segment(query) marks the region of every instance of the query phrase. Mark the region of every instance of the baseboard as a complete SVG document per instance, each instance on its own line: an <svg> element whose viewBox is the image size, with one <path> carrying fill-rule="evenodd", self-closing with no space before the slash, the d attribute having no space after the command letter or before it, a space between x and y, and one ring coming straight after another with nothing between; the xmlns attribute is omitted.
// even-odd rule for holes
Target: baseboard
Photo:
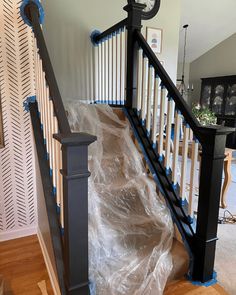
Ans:
<svg viewBox="0 0 236 295"><path fill-rule="evenodd" d="M20 238L37 234L37 228L36 226L32 226L32 227L20 229L10 231L6 232L0 232L0 242L6 241L14 239Z"/></svg>
<svg viewBox="0 0 236 295"><path fill-rule="evenodd" d="M48 253L47 248L43 239L43 237L39 229L37 230L37 234L40 245L43 255L47 270L54 294L55 295L61 295L61 294L58 282L57 276L54 271L54 269L53 267Z"/></svg>

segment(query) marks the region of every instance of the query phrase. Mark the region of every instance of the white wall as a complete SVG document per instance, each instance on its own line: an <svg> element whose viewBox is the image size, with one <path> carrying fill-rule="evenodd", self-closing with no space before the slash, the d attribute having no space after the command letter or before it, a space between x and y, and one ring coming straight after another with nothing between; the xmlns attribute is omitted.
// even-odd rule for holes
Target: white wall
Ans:
<svg viewBox="0 0 236 295"><path fill-rule="evenodd" d="M127 4L126 0L106 0L92 1L70 0L43 0L42 2L45 9L45 24L43 27L47 44L58 82L63 98L86 99L90 98L91 94L88 86L90 82L90 75L87 69L91 68L91 45L89 37L91 32L95 29L102 31L108 28L126 17L126 13L122 8ZM180 13L180 0L161 0L161 8L157 16L153 19L149 21L145 21L143 31L146 35L146 26L161 28L163 29L163 41L162 54L158 56L161 61L164 61L164 66L174 82L176 82L177 62L179 33Z"/></svg>
<svg viewBox="0 0 236 295"><path fill-rule="evenodd" d="M15 0L9 1L0 1L0 86L3 120L5 147L0 150L0 241L31 234L36 232L37 220L36 197L35 177L33 141L31 126L30 115L23 110L23 103L25 98L34 94L34 77L32 35L31 30L28 26L24 25L19 15L19 9L20 1Z"/></svg>
<svg viewBox="0 0 236 295"><path fill-rule="evenodd" d="M229 75L236 75L236 34L234 34L222 42L209 51L191 63L190 68L190 82L194 84L195 89L193 95L192 102L199 102L200 98L201 84L201 78L222 76Z"/></svg>

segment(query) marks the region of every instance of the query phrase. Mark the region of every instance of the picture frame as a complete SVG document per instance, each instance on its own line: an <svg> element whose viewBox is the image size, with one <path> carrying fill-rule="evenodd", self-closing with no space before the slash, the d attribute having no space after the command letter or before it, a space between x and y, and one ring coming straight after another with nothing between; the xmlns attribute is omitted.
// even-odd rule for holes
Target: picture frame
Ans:
<svg viewBox="0 0 236 295"><path fill-rule="evenodd" d="M146 30L146 36L147 42L152 49L155 54L161 54L162 50L162 44L163 30L159 28L147 27Z"/></svg>

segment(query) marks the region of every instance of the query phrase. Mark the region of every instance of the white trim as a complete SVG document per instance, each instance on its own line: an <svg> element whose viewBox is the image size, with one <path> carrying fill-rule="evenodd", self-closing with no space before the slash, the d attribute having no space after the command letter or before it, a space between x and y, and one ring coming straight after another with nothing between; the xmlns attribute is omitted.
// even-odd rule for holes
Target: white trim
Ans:
<svg viewBox="0 0 236 295"><path fill-rule="evenodd" d="M35 226L31 227L29 227L21 229L14 230L5 232L0 232L0 242L6 241L10 240L24 237L34 235L37 233L37 227Z"/></svg>
<svg viewBox="0 0 236 295"><path fill-rule="evenodd" d="M38 227L37 235L43 255L47 270L54 294L55 295L61 295L61 294L60 290L56 273L55 273L48 253L47 248L43 239L43 237Z"/></svg>

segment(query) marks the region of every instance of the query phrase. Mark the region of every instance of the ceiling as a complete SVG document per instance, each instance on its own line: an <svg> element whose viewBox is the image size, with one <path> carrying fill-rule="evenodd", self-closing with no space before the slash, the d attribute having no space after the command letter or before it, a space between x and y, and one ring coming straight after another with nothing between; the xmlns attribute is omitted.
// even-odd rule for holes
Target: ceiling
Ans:
<svg viewBox="0 0 236 295"><path fill-rule="evenodd" d="M183 25L187 24L189 25L187 39L187 46L186 61L191 62L196 59L209 50L236 32L236 0L181 0L182 3L181 12L180 43L179 44L179 61L183 61L183 55L184 33Z"/></svg>

